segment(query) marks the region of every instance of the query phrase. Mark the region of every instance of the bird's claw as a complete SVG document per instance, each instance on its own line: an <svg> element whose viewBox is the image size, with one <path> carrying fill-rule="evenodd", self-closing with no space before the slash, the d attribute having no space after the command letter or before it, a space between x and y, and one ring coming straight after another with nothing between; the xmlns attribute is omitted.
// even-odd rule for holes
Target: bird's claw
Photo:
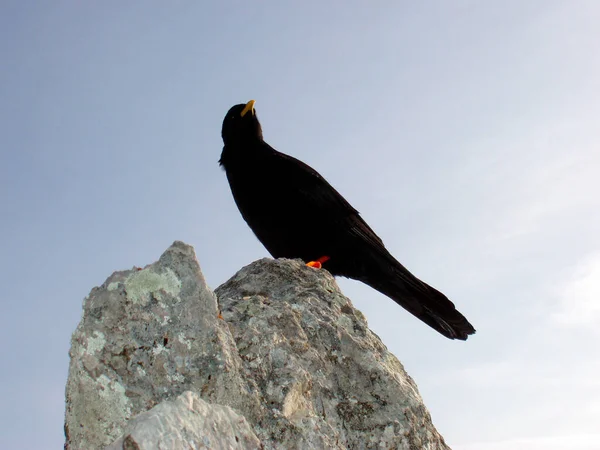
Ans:
<svg viewBox="0 0 600 450"><path fill-rule="evenodd" d="M321 269L322 268L322 264L329 260L331 258L328 256L323 256L318 259L314 261L311 261L305 264L307 265L305 266L312 267L317 269Z"/></svg>

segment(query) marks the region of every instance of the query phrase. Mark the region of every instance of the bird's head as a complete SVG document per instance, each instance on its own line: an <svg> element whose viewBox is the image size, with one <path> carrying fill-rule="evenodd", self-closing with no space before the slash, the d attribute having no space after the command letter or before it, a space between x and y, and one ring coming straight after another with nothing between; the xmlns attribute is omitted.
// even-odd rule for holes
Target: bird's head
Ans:
<svg viewBox="0 0 600 450"><path fill-rule="evenodd" d="M239 104L230 108L224 119L222 127L222 137L225 145L239 143L244 143L250 141L263 139L261 126L254 109L255 100L251 100L246 104Z"/></svg>

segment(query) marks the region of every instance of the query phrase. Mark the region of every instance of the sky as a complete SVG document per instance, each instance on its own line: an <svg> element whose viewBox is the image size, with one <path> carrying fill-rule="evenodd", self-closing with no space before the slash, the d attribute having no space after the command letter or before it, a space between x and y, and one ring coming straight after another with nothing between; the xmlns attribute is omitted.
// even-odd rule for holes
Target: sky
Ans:
<svg viewBox="0 0 600 450"><path fill-rule="evenodd" d="M594 0L536 0L493 2L470 0L407 2L209 2L141 0L93 2L4 0L0 5L0 243L1 247L0 360L0 449L62 448L65 386L70 338L80 319L83 298L114 271L150 264L176 239L193 245L209 285L215 289L243 266L268 255L238 214L224 174L217 164L222 147L220 132L223 117L231 105L254 99L267 143L312 165L357 208L393 254L416 275L447 294L478 330L467 342L448 341L377 292L352 280L339 280L341 289L366 316L370 325L415 380L437 428L454 450L600 450L600 150L600 58L600 3Z"/></svg>

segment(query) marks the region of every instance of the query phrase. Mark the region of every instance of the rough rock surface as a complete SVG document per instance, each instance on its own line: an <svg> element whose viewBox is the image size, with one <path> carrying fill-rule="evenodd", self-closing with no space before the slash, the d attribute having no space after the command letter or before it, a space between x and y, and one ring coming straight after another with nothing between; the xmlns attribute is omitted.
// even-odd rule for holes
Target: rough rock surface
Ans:
<svg viewBox="0 0 600 450"><path fill-rule="evenodd" d="M365 318L340 291L329 272L308 268L299 261L263 259L249 265L216 290L223 319L218 318L217 298L207 287L191 246L176 241L157 262L140 270L116 272L85 299L83 317L72 338L71 357L66 393L65 449L99 449L112 443L110 449L207 448L287 448L292 449L351 448L448 449L433 425L415 385L396 358L368 328Z"/></svg>
<svg viewBox="0 0 600 450"><path fill-rule="evenodd" d="M150 410L142 413L129 421L125 427L124 435L105 450L138 449L146 449L153 448L177 450L184 450L205 448L232 449L260 449L260 442L245 419L227 406L213 405L206 402L193 392L187 391L172 401L164 401Z"/></svg>
<svg viewBox="0 0 600 450"><path fill-rule="evenodd" d="M82 319L73 335L70 353L71 358L66 393L66 417L65 428L67 449L100 449L120 436L127 421L132 417L153 407L163 400L172 398L186 391L194 391L210 403L227 405L244 412L247 419L251 419L251 413L260 407L241 373L242 365L226 322L217 319L216 297L208 288L202 275L192 247L177 241L160 257L159 261L140 270L136 269L113 273L102 286L94 288L84 302Z"/></svg>

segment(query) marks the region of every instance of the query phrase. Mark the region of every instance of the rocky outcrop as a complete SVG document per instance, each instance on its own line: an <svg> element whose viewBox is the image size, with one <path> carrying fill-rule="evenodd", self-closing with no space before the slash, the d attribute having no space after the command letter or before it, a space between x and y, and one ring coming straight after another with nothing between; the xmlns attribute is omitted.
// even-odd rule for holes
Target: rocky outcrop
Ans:
<svg viewBox="0 0 600 450"><path fill-rule="evenodd" d="M262 259L244 268L213 293L207 287L191 246L176 241L154 265L113 274L84 300L83 317L72 338L71 357L66 393L65 449L109 449L270 448L309 449L348 448L448 449L443 439L436 430L414 384L397 359L368 328L365 318L340 291L329 272L308 268L299 261Z"/></svg>

